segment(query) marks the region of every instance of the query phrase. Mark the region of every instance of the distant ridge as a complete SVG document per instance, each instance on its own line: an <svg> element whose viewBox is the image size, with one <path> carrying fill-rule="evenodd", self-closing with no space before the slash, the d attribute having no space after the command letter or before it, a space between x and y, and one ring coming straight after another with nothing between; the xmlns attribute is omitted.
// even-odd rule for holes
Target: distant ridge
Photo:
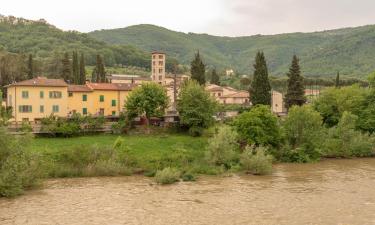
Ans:
<svg viewBox="0 0 375 225"><path fill-rule="evenodd" d="M199 49L202 53L207 64L222 69L232 67L241 73L247 74L252 73L251 65L256 51L263 50L267 58L271 73L275 75L285 75L293 54L297 54L301 59L302 69L305 75L334 75L338 70L342 75L364 76L375 70L375 25L369 25L351 28L344 28L307 33L290 33L274 35L258 35L239 37L222 37L204 34L176 32L162 27L148 24L143 24L124 28L94 31L89 33L90 36L111 44L129 44L146 51L157 49L164 51L175 57L184 64L189 64L195 51Z"/></svg>

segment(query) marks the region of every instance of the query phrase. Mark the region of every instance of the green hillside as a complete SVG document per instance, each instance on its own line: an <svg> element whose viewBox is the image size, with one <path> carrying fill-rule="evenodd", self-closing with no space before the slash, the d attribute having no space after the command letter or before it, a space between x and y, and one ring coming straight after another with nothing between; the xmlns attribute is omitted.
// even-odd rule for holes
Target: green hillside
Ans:
<svg viewBox="0 0 375 225"><path fill-rule="evenodd" d="M196 49L201 51L207 64L223 69L231 67L242 73L247 74L252 73L251 65L257 50L263 50L267 58L271 73L275 75L285 75L293 54L296 53L301 59L302 68L305 75L334 75L338 70L343 75L348 75L360 77L364 76L375 70L375 25L310 33L297 33L274 35L258 35L246 37L221 37L204 34L184 33L172 31L164 28L151 25L138 25L125 28L95 31L88 34L93 37L111 44L126 44L133 45L147 51L162 50L175 57L183 64L189 64Z"/></svg>

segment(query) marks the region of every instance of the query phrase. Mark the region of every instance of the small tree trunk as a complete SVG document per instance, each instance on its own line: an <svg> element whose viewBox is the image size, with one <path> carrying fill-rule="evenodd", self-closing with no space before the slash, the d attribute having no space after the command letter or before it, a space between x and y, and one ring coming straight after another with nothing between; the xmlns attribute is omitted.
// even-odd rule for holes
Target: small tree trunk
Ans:
<svg viewBox="0 0 375 225"><path fill-rule="evenodd" d="M146 118L146 134L150 134L150 119L147 115Z"/></svg>

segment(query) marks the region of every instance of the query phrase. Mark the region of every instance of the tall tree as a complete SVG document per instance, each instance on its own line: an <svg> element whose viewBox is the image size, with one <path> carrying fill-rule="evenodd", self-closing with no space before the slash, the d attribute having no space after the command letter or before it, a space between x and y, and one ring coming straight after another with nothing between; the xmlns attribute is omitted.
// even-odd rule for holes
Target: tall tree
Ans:
<svg viewBox="0 0 375 225"><path fill-rule="evenodd" d="M79 82L80 80L79 84L85 84L86 80L86 76L85 63L84 55L85 54L81 53L80 62L79 67L80 65L79 78L80 76Z"/></svg>
<svg viewBox="0 0 375 225"><path fill-rule="evenodd" d="M298 105L299 106L303 105L306 101L306 97L305 96L303 78L301 74L299 63L299 60L295 54L293 58L289 71L288 75L287 73L288 78L287 87L287 92L285 96L285 107L288 109L294 105Z"/></svg>
<svg viewBox="0 0 375 225"><path fill-rule="evenodd" d="M73 60L72 65L73 83L75 84L79 84L80 82L79 70L78 55L76 51L73 51L73 57L72 55Z"/></svg>
<svg viewBox="0 0 375 225"><path fill-rule="evenodd" d="M92 81L95 82L105 83L106 81L106 74L104 65L102 57L99 55L97 55L96 58L96 65L93 71L92 76Z"/></svg>
<svg viewBox="0 0 375 225"><path fill-rule="evenodd" d="M27 73L28 75L28 79L30 79L34 78L34 72L33 59L33 55L31 54L29 54L28 63L28 69Z"/></svg>
<svg viewBox="0 0 375 225"><path fill-rule="evenodd" d="M216 71L216 69L213 69L211 73L211 78L210 83L213 84L220 85L220 78Z"/></svg>
<svg viewBox="0 0 375 225"><path fill-rule="evenodd" d="M254 71L253 80L251 84L250 91L250 96L252 104L255 105L261 104L266 105L270 105L271 103L271 86L268 77L268 71L264 53L259 51L256 55L254 67Z"/></svg>
<svg viewBox="0 0 375 225"><path fill-rule="evenodd" d="M340 75L338 71L337 73L335 83L335 87L338 88L340 88Z"/></svg>
<svg viewBox="0 0 375 225"><path fill-rule="evenodd" d="M62 76L65 81L69 83L73 82L72 81L72 79L71 66L70 61L68 53L66 53L65 52L64 57L62 60Z"/></svg>
<svg viewBox="0 0 375 225"><path fill-rule="evenodd" d="M195 57L193 61L191 63L191 77L192 79L197 81L200 85L205 85L206 82L205 77L205 65L202 60L200 55L199 50L195 55Z"/></svg>

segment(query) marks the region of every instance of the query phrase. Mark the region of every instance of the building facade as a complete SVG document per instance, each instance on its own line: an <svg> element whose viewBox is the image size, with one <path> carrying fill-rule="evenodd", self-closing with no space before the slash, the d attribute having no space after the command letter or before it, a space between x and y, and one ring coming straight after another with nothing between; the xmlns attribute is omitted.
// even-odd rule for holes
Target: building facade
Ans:
<svg viewBox="0 0 375 225"><path fill-rule="evenodd" d="M152 69L151 80L162 85L165 85L165 77L166 73L165 69L166 61L166 54L161 52L153 52L152 55L152 63L151 67Z"/></svg>
<svg viewBox="0 0 375 225"><path fill-rule="evenodd" d="M6 86L7 90L7 106L12 108L12 120L17 122L26 121L37 121L52 114L61 117L65 117L67 114L67 105L68 85L63 80L57 79L49 79L40 77L23 81Z"/></svg>

